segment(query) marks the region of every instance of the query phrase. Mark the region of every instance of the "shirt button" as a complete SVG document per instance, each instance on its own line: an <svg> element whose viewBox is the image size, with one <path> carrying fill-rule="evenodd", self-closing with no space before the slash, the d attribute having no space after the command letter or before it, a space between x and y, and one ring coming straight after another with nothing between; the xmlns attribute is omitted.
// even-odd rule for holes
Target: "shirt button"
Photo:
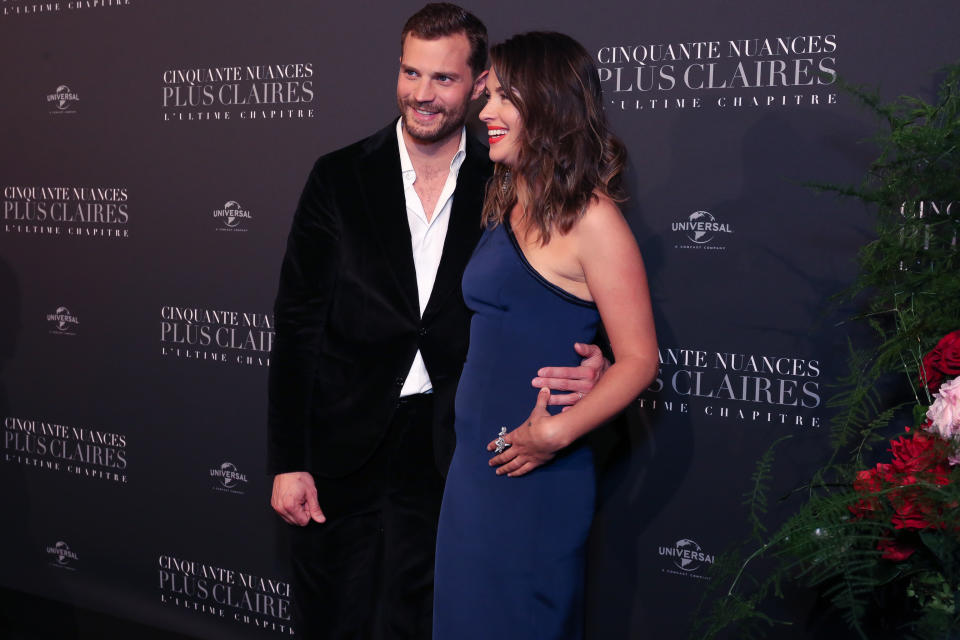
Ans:
<svg viewBox="0 0 960 640"><path fill-rule="evenodd" d="M420 336L424 336L428 333L427 329L422 327L422 328L419 329L418 333Z"/></svg>

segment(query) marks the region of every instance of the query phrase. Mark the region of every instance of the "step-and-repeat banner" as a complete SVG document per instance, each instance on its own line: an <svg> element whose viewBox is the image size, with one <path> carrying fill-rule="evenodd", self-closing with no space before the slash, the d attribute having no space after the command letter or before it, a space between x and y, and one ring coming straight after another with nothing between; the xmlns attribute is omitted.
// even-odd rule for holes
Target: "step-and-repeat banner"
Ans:
<svg viewBox="0 0 960 640"><path fill-rule="evenodd" d="M286 236L300 190L315 157L368 135L393 119L400 28L421 3L272 1L0 0L0 358L0 414L2 425L0 561L2 585L205 638L292 637L284 528L268 506L271 478L265 474L265 389L274 328L271 310ZM799 482L826 450L829 387L843 371L847 330L830 299L854 274L853 255L870 236L870 215L860 204L814 193L805 181L857 182L877 152L866 140L880 123L839 86L844 82L878 88L882 96L933 95L941 66L959 57L957 5L931 1L858 3L691 0L510 2L464 3L487 22L493 43L519 31L548 29L571 33L595 56L612 124L630 151L628 218L638 237L650 276L662 361L658 379L626 418L599 437L600 505L590 545L589 638L683 637L717 555L748 532L742 501L755 461L771 442L787 434L776 465L784 488ZM787 614L802 623L808 599L787 605Z"/></svg>

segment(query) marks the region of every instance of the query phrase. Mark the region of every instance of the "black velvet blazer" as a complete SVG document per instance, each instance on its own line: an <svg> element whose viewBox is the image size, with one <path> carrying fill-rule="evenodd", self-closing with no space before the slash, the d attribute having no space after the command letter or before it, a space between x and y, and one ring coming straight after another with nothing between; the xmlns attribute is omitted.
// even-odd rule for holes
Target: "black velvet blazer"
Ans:
<svg viewBox="0 0 960 640"><path fill-rule="evenodd" d="M461 283L462 272L481 233L480 215L485 185L493 169L484 147L467 135L466 157L460 169L447 234L434 286L421 320L395 127L394 123L367 139L319 158L312 169L295 213L282 266L274 312L276 333L269 375L268 472L308 471L323 477L340 477L356 469L370 456L382 438L395 409L403 383L419 348L434 388L434 441L438 468L445 474L454 447L453 400L467 350L470 314L463 301Z"/></svg>

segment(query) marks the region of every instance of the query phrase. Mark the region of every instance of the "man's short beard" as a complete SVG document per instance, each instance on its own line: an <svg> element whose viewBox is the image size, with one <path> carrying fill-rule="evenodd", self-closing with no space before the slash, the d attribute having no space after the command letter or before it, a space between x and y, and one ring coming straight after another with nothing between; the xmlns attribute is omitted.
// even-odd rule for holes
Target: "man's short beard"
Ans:
<svg viewBox="0 0 960 640"><path fill-rule="evenodd" d="M433 143L444 139L462 128L465 122L468 109L465 104L460 114L446 109L438 112L443 114L443 120L441 126L436 131L419 129L415 123L411 123L407 117L407 108L414 109L419 104L415 102L403 101L398 98L398 105L404 129L415 140L422 143Z"/></svg>

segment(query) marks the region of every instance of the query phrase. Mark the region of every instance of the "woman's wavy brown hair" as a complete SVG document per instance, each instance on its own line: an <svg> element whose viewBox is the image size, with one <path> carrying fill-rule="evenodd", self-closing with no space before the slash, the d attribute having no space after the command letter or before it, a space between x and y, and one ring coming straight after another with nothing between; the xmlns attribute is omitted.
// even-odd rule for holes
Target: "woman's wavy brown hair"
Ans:
<svg viewBox="0 0 960 640"><path fill-rule="evenodd" d="M568 35L551 32L532 32L517 35L491 48L491 62L505 93L519 112L521 123L518 160L515 167L510 168L498 163L487 187L482 223L491 227L501 223L522 194L531 228L538 231L540 244L547 244L553 231L566 235L598 192L618 202L625 200L621 185L621 177L626 158L625 146L610 131L603 108L602 91L597 70L585 49Z"/></svg>

